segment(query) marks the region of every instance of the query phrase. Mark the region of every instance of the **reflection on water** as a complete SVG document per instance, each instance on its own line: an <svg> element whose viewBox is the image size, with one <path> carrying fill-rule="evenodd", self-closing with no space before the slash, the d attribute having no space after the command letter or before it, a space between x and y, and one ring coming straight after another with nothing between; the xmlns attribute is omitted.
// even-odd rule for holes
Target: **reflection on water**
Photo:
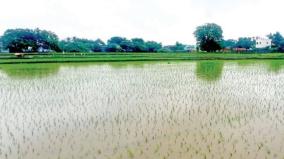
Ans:
<svg viewBox="0 0 284 159"><path fill-rule="evenodd" d="M263 67L267 68L268 71L273 73L277 73L281 71L284 67L284 61L282 60L239 60L241 61L237 61L235 62L239 65L238 66L246 68L247 67L258 65L263 65L261 66L259 67Z"/></svg>
<svg viewBox="0 0 284 159"><path fill-rule="evenodd" d="M210 81L215 81L219 80L222 76L222 74L224 63L225 62L221 61L215 60L217 61L197 61L196 68L196 76L201 79L203 80Z"/></svg>
<svg viewBox="0 0 284 159"><path fill-rule="evenodd" d="M14 65L1 65L0 67L0 71L4 73L11 78L22 79L42 78L55 74L59 71L60 65L58 64L16 64Z"/></svg>
<svg viewBox="0 0 284 159"><path fill-rule="evenodd" d="M284 115L284 78L283 61L265 61L251 62L247 61L244 65L234 61L199 61L195 62L172 62L150 63L131 63L119 65L119 63L36 65L22 66L27 70L8 65L1 66L0 83L0 159L127 159L186 159L191 158L202 159L206 158L259 159L265 158L272 159L284 157ZM29 72L19 76L17 70L21 72ZM38 68L33 71L26 71L33 67ZM211 84L202 84L206 82Z"/></svg>
<svg viewBox="0 0 284 159"><path fill-rule="evenodd" d="M274 73L279 73L281 70L282 69L284 68L284 62L281 60L269 60L265 63L268 63L269 67L269 71L276 72Z"/></svg>
<svg viewBox="0 0 284 159"><path fill-rule="evenodd" d="M184 62L112 62L108 63L66 63L44 64L26 64L4 65L0 65L0 71L9 77L15 79L30 79L43 78L55 75L59 72L60 68L78 68L91 67L108 66L114 69L124 69L129 67L132 68L138 68L143 69L147 65L153 65L162 64L167 65L171 64L186 63ZM188 63L196 63L195 69L195 73L197 77L201 80L209 82L212 81L218 81L222 76L224 65L232 64L236 64L241 68L247 69L245 67L257 66L261 68L266 68L268 72L279 73L284 67L284 60L248 60L230 61L214 60L216 61L210 60L203 60L205 61L185 62Z"/></svg>
<svg viewBox="0 0 284 159"><path fill-rule="evenodd" d="M0 65L0 71L9 77L15 79L33 79L49 77L50 76L55 75L59 72L60 68L67 68L65 67L77 69L75 68L81 68L95 66L110 66L111 68L118 69L123 69L128 67L137 68L142 68L147 64L156 64L153 62L124 62L113 62L109 63L60 63L40 64L24 64L4 65Z"/></svg>

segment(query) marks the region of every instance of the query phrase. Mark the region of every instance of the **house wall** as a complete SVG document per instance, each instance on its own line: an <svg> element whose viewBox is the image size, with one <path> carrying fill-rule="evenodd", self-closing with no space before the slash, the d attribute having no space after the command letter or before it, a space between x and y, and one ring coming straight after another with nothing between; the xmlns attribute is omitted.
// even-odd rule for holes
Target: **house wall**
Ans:
<svg viewBox="0 0 284 159"><path fill-rule="evenodd" d="M264 48L271 47L272 43L272 41L270 39L258 37L253 37L253 40L257 41L256 42L256 48Z"/></svg>

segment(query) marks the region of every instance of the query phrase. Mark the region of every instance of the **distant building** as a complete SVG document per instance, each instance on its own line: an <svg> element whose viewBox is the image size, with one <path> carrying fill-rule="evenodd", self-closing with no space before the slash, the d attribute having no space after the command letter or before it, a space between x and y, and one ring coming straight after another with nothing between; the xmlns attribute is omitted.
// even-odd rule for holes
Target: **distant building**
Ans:
<svg viewBox="0 0 284 159"><path fill-rule="evenodd" d="M186 53L196 51L196 47L193 45L186 45L180 44L179 46L175 45L168 45L163 47L163 50L166 52L181 52Z"/></svg>
<svg viewBox="0 0 284 159"><path fill-rule="evenodd" d="M246 52L250 49L242 48L235 48L232 50L239 53L244 52Z"/></svg>
<svg viewBox="0 0 284 159"><path fill-rule="evenodd" d="M267 38L257 37L252 37L252 38L256 43L256 48L266 48L271 47L272 43L272 40Z"/></svg>
<svg viewBox="0 0 284 159"><path fill-rule="evenodd" d="M196 46L192 45L185 45L184 50L186 50L186 52L192 52L197 51L196 48Z"/></svg>

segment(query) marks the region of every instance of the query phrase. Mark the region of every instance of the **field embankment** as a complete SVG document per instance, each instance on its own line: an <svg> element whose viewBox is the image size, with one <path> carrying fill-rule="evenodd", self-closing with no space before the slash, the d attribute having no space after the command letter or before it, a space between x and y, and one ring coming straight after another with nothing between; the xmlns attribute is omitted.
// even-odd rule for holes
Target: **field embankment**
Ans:
<svg viewBox="0 0 284 159"><path fill-rule="evenodd" d="M257 59L284 59L284 54L282 53L256 54L258 53L253 54L249 54L215 53L63 53L51 53L47 54L25 54L24 57L17 57L13 54L0 54L0 64L6 64L29 63L52 63L75 62L108 62L129 61L156 61L179 60L234 60Z"/></svg>

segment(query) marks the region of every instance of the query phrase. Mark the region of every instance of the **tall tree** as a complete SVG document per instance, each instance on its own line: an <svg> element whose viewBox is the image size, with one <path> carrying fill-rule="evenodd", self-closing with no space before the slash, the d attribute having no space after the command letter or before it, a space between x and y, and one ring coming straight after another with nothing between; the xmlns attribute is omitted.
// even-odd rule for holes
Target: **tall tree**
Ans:
<svg viewBox="0 0 284 159"><path fill-rule="evenodd" d="M237 44L236 42L236 47L240 48L251 49L255 48L256 44L256 43L252 38L244 37L240 37L238 40Z"/></svg>
<svg viewBox="0 0 284 159"><path fill-rule="evenodd" d="M131 39L133 46L133 51L136 52L147 52L147 48L145 44L145 41L141 38L135 38Z"/></svg>
<svg viewBox="0 0 284 159"><path fill-rule="evenodd" d="M37 43L38 47L44 50L53 50L57 52L61 51L60 47L59 46L59 40L58 36L54 33L50 31L45 30L41 30L37 28L37 29L34 30L35 33L37 37L36 40L37 38Z"/></svg>
<svg viewBox="0 0 284 159"><path fill-rule="evenodd" d="M125 40L120 43L120 47L122 48L124 52L132 52L134 48L133 43L129 40L125 39L127 40Z"/></svg>
<svg viewBox="0 0 284 159"><path fill-rule="evenodd" d="M1 37L0 35L0 54L3 49L3 48L2 35Z"/></svg>
<svg viewBox="0 0 284 159"><path fill-rule="evenodd" d="M162 48L162 44L160 43L158 43L154 41L148 41L145 43L147 52L157 52Z"/></svg>
<svg viewBox="0 0 284 159"><path fill-rule="evenodd" d="M29 29L10 29L6 30L2 38L4 47L5 49L9 49L10 52L38 52L40 48L43 50L48 50L59 51L58 40L58 39L57 35L52 32L44 30L36 29L35 30Z"/></svg>
<svg viewBox="0 0 284 159"><path fill-rule="evenodd" d="M173 52L185 52L186 51L185 48L187 46L179 42L176 42L176 44L171 46L169 46L170 50Z"/></svg>
<svg viewBox="0 0 284 159"><path fill-rule="evenodd" d="M197 27L195 32L194 33L195 36L197 41L197 45L199 46L202 51L213 52L214 52L221 49L221 43L223 39L223 32L222 27L214 23L208 23Z"/></svg>
<svg viewBox="0 0 284 159"><path fill-rule="evenodd" d="M32 52L36 52L37 50L36 36L35 35L32 29L9 29L5 31L3 37L2 36L3 42L3 44L5 49L9 49L10 52L25 52L29 51Z"/></svg>
<svg viewBox="0 0 284 159"><path fill-rule="evenodd" d="M123 50L120 46L120 45L112 43L108 43L106 47L106 51L109 52L123 52Z"/></svg>
<svg viewBox="0 0 284 159"><path fill-rule="evenodd" d="M91 40L78 38L76 37L71 37L73 38L68 38L64 40L61 41L60 44L61 49L66 52L93 52L95 48L96 42Z"/></svg>
<svg viewBox="0 0 284 159"><path fill-rule="evenodd" d="M237 40L231 39L227 39L229 40L223 40L222 43L222 48L231 49L235 48L237 43Z"/></svg>
<svg viewBox="0 0 284 159"><path fill-rule="evenodd" d="M130 51L132 46L131 47L131 42L125 38L124 37L120 37L116 36L111 38L110 38L107 43L107 51L110 52L126 52Z"/></svg>
<svg viewBox="0 0 284 159"><path fill-rule="evenodd" d="M272 40L272 48L276 50L274 51L277 51L284 52L284 39L280 32L277 32L273 34L269 34L268 37L268 38Z"/></svg>
<svg viewBox="0 0 284 159"><path fill-rule="evenodd" d="M106 44L100 39L98 39L94 41L91 49L93 52L101 52L105 51Z"/></svg>

